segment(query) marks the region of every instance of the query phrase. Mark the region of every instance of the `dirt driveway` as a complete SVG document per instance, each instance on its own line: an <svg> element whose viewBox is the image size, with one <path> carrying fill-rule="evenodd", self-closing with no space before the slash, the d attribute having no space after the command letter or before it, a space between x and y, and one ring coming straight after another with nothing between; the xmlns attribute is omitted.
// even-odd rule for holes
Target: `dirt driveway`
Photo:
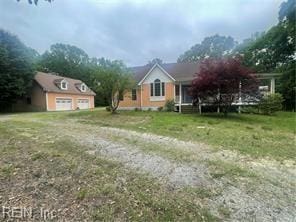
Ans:
<svg viewBox="0 0 296 222"><path fill-rule="evenodd" d="M174 190L196 188L202 188L211 193L198 204L210 209L211 213L221 219L221 214L227 214L228 221L295 221L296 215L296 170L293 164L282 164L273 160L261 159L254 160L253 158L230 151L222 150L216 150L206 144L183 141L173 138L151 134L135 132L130 130L99 126L92 124L80 122L76 119L69 119L65 121L55 120L41 120L36 117L25 121L45 124L45 127L40 128L37 135L26 132L26 128L22 128L21 135L27 137L46 137L53 141L59 138L66 138L84 148L86 153L121 163L128 169L134 170L149 176L157 180L162 184ZM3 124L14 116L3 116L0 120Z"/></svg>
<svg viewBox="0 0 296 222"><path fill-rule="evenodd" d="M213 215L219 215L218 206L224 206L226 210L230 215L230 221L293 221L296 217L296 185L296 174L294 166L283 165L278 162L264 159L258 160L229 151L216 151L205 144L201 144L190 142L185 142L172 138L150 134L144 134L129 130L106 127L101 127L93 125L80 123L76 121L61 122L48 122L49 126L46 130L46 133L66 136L70 137L77 143L86 147L88 153L95 155L101 155L106 158L118 161L124 164L127 168L131 168L146 173L162 182L176 189L183 187L203 187L216 194L211 196L203 204L210 208Z"/></svg>

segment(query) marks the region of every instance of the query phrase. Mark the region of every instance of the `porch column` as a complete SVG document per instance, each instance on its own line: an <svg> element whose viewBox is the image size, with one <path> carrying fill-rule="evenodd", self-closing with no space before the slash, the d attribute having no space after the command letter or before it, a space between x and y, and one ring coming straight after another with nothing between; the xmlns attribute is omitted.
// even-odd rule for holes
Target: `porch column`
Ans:
<svg viewBox="0 0 296 222"><path fill-rule="evenodd" d="M241 89L242 85L241 84L241 80L239 83L239 99L238 103L239 101L238 113L241 113L241 106L242 102L241 93Z"/></svg>
<svg viewBox="0 0 296 222"><path fill-rule="evenodd" d="M142 94L143 92L142 85L141 83L140 90L140 108L142 111Z"/></svg>
<svg viewBox="0 0 296 222"><path fill-rule="evenodd" d="M180 81L179 86L179 113L183 112L182 111L181 109L182 99L182 85Z"/></svg>
<svg viewBox="0 0 296 222"><path fill-rule="evenodd" d="M271 94L275 93L275 78L271 78L270 85L270 92Z"/></svg>

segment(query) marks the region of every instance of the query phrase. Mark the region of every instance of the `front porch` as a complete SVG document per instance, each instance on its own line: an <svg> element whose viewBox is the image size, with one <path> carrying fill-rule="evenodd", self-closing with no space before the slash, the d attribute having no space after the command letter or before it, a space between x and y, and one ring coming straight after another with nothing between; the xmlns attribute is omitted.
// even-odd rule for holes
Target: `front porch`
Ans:
<svg viewBox="0 0 296 222"><path fill-rule="evenodd" d="M189 88L191 87L191 83L189 82L180 82L175 84L175 99L174 97L175 105L175 111L181 113L182 113L182 106L185 112L188 108L193 110L194 106L193 108L192 98L189 94ZM196 111L198 111L197 109ZM196 110L196 107L195 108Z"/></svg>
<svg viewBox="0 0 296 222"><path fill-rule="evenodd" d="M191 81L185 81L183 82L176 82L175 85L175 94L174 98L175 104L175 111L181 113L196 112L200 112L201 114L202 108L202 107L207 106L214 106L206 103L201 103L197 106L193 106L193 101L191 96L190 95L189 90L191 86ZM263 73L259 74L255 74L258 79L260 82L259 87L259 91L261 95L272 94L276 92L276 79L280 77L280 73ZM249 105L254 105L258 104L258 100L257 102L252 101L252 102L242 99L241 93L240 92L237 96L237 97L233 103L234 106L238 106L238 110L240 111L240 106ZM216 112L219 112L218 108Z"/></svg>

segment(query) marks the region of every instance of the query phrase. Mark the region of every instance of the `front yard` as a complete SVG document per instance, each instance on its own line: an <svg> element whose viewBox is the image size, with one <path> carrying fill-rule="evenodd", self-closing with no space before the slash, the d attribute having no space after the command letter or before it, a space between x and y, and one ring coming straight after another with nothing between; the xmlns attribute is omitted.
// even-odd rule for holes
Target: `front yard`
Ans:
<svg viewBox="0 0 296 222"><path fill-rule="evenodd" d="M56 220L119 221L191 221L248 220L269 221L275 219L279 221L291 221L296 217L295 178L295 113L280 113L275 116L241 115L234 114L226 118L214 115L205 116L158 112L122 112L116 115L111 115L105 111L99 109L94 111L43 113L29 113L0 116L0 205L8 208L21 206L54 210Z"/></svg>
<svg viewBox="0 0 296 222"><path fill-rule="evenodd" d="M79 112L68 115L74 118L79 118L79 121L90 124L94 124L100 126L107 126L135 130L141 132L148 132L180 139L180 140L202 142L212 145L215 149L228 149L250 155L255 158L266 157L279 160L294 159L296 151L295 144L296 117L295 113L281 112L274 116L254 115L245 115L231 114L226 119L223 115L211 114L201 116L197 114L192 114L180 115L176 113L150 112L121 112L120 115L109 115L109 113L102 111L94 112Z"/></svg>

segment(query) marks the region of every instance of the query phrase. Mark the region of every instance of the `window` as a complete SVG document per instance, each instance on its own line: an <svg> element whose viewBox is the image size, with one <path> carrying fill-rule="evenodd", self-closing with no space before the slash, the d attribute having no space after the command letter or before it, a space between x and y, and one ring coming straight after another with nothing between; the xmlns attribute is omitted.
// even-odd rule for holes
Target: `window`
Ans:
<svg viewBox="0 0 296 222"><path fill-rule="evenodd" d="M61 89L66 90L67 90L68 86L67 82L64 80L62 80L61 83Z"/></svg>
<svg viewBox="0 0 296 222"><path fill-rule="evenodd" d="M159 83L161 83L159 79L156 79L154 82L154 89L155 87L154 92L154 96L160 96L161 94L161 84Z"/></svg>
<svg viewBox="0 0 296 222"><path fill-rule="evenodd" d="M154 94L153 83L150 83L150 96L153 96Z"/></svg>
<svg viewBox="0 0 296 222"><path fill-rule="evenodd" d="M124 93L123 92L119 92L119 100L122 101L124 100Z"/></svg>
<svg viewBox="0 0 296 222"><path fill-rule="evenodd" d="M152 83L150 83L150 94L151 98L153 96L157 97L161 96L165 96L165 82L162 82L158 79L157 79Z"/></svg>
<svg viewBox="0 0 296 222"><path fill-rule="evenodd" d="M132 100L137 100L137 98L136 89L132 89Z"/></svg>
<svg viewBox="0 0 296 222"><path fill-rule="evenodd" d="M180 86L179 85L175 85L175 96L179 96L180 88Z"/></svg>
<svg viewBox="0 0 296 222"><path fill-rule="evenodd" d="M86 91L86 86L87 85L83 84L81 86L81 91L84 92Z"/></svg>

